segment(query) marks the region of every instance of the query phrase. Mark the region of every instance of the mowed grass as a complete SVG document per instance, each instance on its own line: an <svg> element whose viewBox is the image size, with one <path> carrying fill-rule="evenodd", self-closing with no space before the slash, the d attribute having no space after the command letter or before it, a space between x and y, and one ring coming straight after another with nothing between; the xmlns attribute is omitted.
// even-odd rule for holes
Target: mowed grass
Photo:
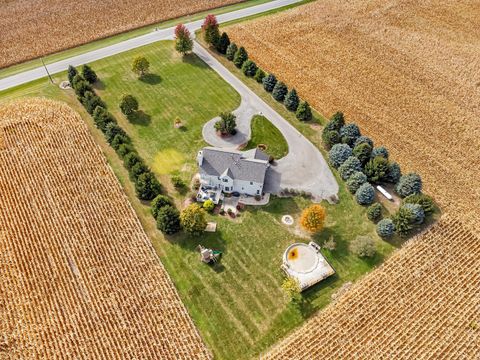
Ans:
<svg viewBox="0 0 480 360"><path fill-rule="evenodd" d="M287 155L288 151L288 145L285 139L279 130L266 118L260 115L255 115L252 119L251 126L252 132L252 136L245 148L246 150L254 148L261 144L266 146L265 152L277 159L279 159Z"/></svg>
<svg viewBox="0 0 480 360"><path fill-rule="evenodd" d="M281 215L291 214L297 222L302 210L311 203L304 198L282 199L273 197L269 205L261 207L250 207L234 220L221 216L208 216L219 225L217 232L196 238L181 234L166 239L157 231L148 207L137 199L128 175L114 151L106 144L101 133L94 126L91 118L78 103L72 91L63 91L43 80L0 94L0 101L26 95L45 96L66 101L81 113L119 178L155 248L176 286L180 295L202 336L217 359L245 359L254 357L272 345L315 312L323 308L330 302L332 294L348 281L354 281L380 263L395 247L376 237L373 224L366 219L365 209L357 205L340 180L340 202L336 205L322 203L327 209L326 229L313 239L321 243L332 236L338 245L335 251L322 251L338 273L303 293L306 301L300 306L292 306L284 296L280 287L283 277L280 267L282 255L287 246L295 242L307 242L311 240L295 226L289 227L281 224ZM97 90L132 138L139 152L166 185L170 173L179 173L186 179L197 170L194 162L196 151L205 145L200 134L204 123L222 111L231 111L239 105L239 95L198 59L193 56L185 60L172 51L172 42L162 42L92 63L101 80ZM358 235L369 235L377 240L378 255L370 260L360 259L349 252L347 244ZM118 111L118 101L124 93L131 93L138 98L143 115L132 124ZM149 81L139 81L130 69L131 60L138 54L146 56L151 62L151 76ZM213 267L203 264L195 250L198 244L223 251L223 256L219 264ZM277 142L279 138L268 131L268 123L254 129L254 138L262 143ZM186 125L184 130L173 128L173 121L178 115ZM311 134L316 132L306 124L300 124L304 132ZM172 191L179 205L184 196ZM54 78L57 83L66 78L64 73Z"/></svg>

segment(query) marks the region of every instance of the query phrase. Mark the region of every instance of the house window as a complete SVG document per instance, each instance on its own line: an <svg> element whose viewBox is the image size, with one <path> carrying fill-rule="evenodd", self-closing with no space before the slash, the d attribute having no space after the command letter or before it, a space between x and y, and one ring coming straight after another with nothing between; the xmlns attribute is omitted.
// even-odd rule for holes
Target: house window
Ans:
<svg viewBox="0 0 480 360"><path fill-rule="evenodd" d="M229 191L230 190L229 187L225 187L225 191Z"/></svg>
<svg viewBox="0 0 480 360"><path fill-rule="evenodd" d="M251 180L250 185L253 185L253 182Z"/></svg>
<svg viewBox="0 0 480 360"><path fill-rule="evenodd" d="M257 190L256 194L257 193L258 196L260 194L260 190Z"/></svg>
<svg viewBox="0 0 480 360"><path fill-rule="evenodd" d="M226 178L222 179L223 182L228 182L228 179L224 179Z"/></svg>

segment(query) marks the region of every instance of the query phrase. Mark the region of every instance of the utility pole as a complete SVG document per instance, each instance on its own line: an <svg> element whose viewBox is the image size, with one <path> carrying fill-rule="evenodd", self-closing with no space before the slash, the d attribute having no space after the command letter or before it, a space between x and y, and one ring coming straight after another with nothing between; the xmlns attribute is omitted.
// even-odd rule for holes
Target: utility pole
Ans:
<svg viewBox="0 0 480 360"><path fill-rule="evenodd" d="M54 82L45 64L43 60L43 58L41 58L41 61L43 65L50 80L53 85L54 83Z"/></svg>

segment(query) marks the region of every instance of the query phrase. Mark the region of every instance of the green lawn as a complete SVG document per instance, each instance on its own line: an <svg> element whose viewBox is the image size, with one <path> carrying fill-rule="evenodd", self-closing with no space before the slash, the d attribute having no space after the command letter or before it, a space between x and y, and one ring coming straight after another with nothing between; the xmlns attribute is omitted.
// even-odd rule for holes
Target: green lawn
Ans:
<svg viewBox="0 0 480 360"><path fill-rule="evenodd" d="M93 125L93 121L79 105L72 91L64 91L44 80L41 80L1 93L0 102L22 96L41 95L66 101L80 112L120 180L154 246L177 288L203 338L218 359L244 359L254 357L272 345L316 311L328 304L332 295L345 281L354 281L380 263L395 248L376 236L373 224L366 219L364 208L357 205L340 180L340 203L336 205L323 204L327 210L326 229L314 239L320 243L332 236L337 244L336 250L323 252L338 273L305 292L305 301L301 307L291 306L283 295L280 287L283 277L280 267L282 255L287 246L296 241L307 242L311 240L293 227L289 228L281 224L281 215L290 214L296 219L310 202L304 198L282 199L273 197L268 206L249 208L234 220L221 216L210 216L218 225L218 232L194 238L182 234L166 239L157 231L147 205L138 200L126 172L114 151L106 145L102 135ZM97 90L123 127L130 135L140 153L158 175L179 204L184 199L167 184L170 173L180 174L187 181L195 171L194 159L196 151L205 144L201 136L202 125L222 111L231 111L239 105L239 95L214 72L193 55L184 60L172 50L172 42L160 42L90 64L101 78ZM348 252L348 243L358 235L371 235L378 242L378 255L370 260L362 260ZM260 117L253 123L253 136L256 141L267 144L271 150L286 151L269 123ZM131 93L137 97L144 115L131 124L118 110L118 102L122 94ZM150 60L152 74L146 82L137 79L130 71L131 60L138 54L143 54ZM224 252L220 264L213 267L201 263L195 249L198 243ZM292 114L273 102L274 107L317 144L319 137L316 125L299 123ZM184 130L174 129L173 122L178 115L186 125ZM64 73L54 77L57 83L66 77ZM322 118L316 114L321 123Z"/></svg>
<svg viewBox="0 0 480 360"><path fill-rule="evenodd" d="M251 126L252 132L252 136L245 148L246 150L255 148L259 145L265 145L266 148L265 152L278 160L288 154L288 145L285 139L279 130L266 118L260 115L255 115L252 119Z"/></svg>

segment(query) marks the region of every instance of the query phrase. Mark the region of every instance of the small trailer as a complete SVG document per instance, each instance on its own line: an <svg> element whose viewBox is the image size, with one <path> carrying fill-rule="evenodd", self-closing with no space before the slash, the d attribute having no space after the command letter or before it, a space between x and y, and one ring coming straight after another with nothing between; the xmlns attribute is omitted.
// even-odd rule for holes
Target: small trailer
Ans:
<svg viewBox="0 0 480 360"><path fill-rule="evenodd" d="M381 186L379 185L376 187L379 192L390 201L393 201L393 197Z"/></svg>

